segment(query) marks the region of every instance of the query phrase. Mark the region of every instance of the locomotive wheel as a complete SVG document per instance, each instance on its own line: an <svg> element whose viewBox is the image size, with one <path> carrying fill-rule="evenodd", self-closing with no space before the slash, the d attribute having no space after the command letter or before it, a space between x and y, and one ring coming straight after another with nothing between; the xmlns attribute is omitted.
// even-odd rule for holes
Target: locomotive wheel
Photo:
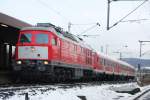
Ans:
<svg viewBox="0 0 150 100"><path fill-rule="evenodd" d="M58 67L54 69L54 74L55 78L54 78L56 82L65 82L71 80L72 80L73 76L72 73L72 69L62 68Z"/></svg>

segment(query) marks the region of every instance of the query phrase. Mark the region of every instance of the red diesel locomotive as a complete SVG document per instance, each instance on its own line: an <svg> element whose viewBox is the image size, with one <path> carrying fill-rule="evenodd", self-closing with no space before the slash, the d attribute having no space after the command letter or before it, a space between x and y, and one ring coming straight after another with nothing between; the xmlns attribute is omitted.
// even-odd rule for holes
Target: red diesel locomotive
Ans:
<svg viewBox="0 0 150 100"><path fill-rule="evenodd" d="M61 28L59 28L51 24L39 24L35 27L28 27L21 29L19 37L18 42L16 45L15 55L15 59L13 62L13 69L17 76L26 77L31 77L38 78L42 76L49 79L65 80L70 79L91 79L106 80L110 80L115 79L113 80L126 79L133 79L135 75L135 71L134 67L124 62L117 60L115 60L111 58L101 54L99 54L96 52L89 46L79 38L67 32L62 31Z"/></svg>

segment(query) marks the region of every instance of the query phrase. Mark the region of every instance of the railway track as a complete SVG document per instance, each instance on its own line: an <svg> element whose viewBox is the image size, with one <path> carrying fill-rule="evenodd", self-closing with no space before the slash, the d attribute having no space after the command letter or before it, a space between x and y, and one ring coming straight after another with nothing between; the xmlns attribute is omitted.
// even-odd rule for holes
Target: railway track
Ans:
<svg viewBox="0 0 150 100"><path fill-rule="evenodd" d="M149 93L150 95L150 89L147 90L132 100L150 100L150 97L147 97L143 98L143 96L144 96ZM148 96L149 95L147 95L147 96Z"/></svg>
<svg viewBox="0 0 150 100"><path fill-rule="evenodd" d="M58 85L62 86L60 85L65 86L72 86L72 85L76 86L80 85L78 86L83 85L95 85L110 84L118 84L127 83L136 82L134 81L68 81L64 82L40 82L38 83L34 82L30 83L32 82L26 83L27 82L23 83L25 82L14 83L8 84L4 84L0 85L0 88L4 88L7 87L5 88L10 87L17 87L17 88L21 86L28 87L44 86L51 85L58 86L56 85L60 86Z"/></svg>
<svg viewBox="0 0 150 100"><path fill-rule="evenodd" d="M85 87L96 86L104 85L108 84L106 85L111 84L115 84L128 83L126 82L85 82L87 83L82 82L78 83L80 82L75 82L71 83L59 83L43 84L20 84L6 85L0 86L0 99L2 99L2 100L10 97L16 94L17 92L20 95L24 95L29 92L32 96L33 95L37 94L37 91L43 93L47 92L48 91L55 91L57 89L62 89L66 90L64 89L79 88Z"/></svg>

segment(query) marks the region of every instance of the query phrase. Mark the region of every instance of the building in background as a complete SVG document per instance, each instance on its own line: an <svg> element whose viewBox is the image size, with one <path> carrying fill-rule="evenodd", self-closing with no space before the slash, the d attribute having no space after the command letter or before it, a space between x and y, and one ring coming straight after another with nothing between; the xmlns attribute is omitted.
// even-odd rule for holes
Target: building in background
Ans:
<svg viewBox="0 0 150 100"><path fill-rule="evenodd" d="M22 27L24 27L33 26L20 20L7 15L2 13L0 13L0 84L2 80L3 82L3 78L8 75L11 71L12 67L11 69L11 61L15 46L18 37L19 31Z"/></svg>

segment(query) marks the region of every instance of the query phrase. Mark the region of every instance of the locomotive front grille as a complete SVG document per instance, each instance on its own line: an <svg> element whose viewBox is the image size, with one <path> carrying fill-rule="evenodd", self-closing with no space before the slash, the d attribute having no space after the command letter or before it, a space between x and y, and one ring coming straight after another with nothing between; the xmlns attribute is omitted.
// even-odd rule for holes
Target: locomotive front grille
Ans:
<svg viewBox="0 0 150 100"><path fill-rule="evenodd" d="M18 59L48 59L48 47L34 46L19 46L18 49Z"/></svg>

